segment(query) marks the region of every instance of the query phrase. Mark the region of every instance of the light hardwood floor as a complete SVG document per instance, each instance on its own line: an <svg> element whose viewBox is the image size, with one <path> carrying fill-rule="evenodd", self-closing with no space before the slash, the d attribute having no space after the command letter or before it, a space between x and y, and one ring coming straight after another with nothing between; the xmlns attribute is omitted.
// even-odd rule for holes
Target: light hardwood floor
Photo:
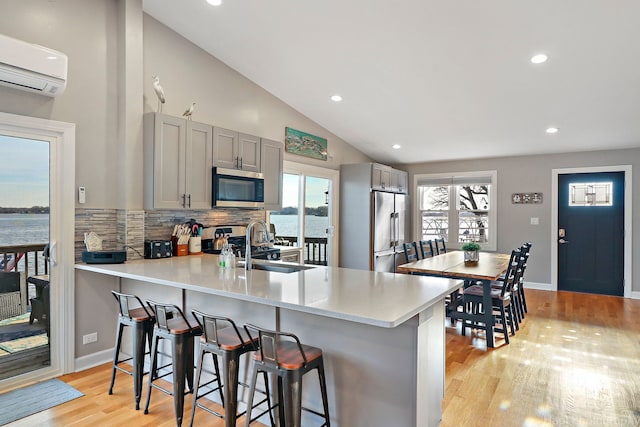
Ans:
<svg viewBox="0 0 640 427"><path fill-rule="evenodd" d="M527 290L529 314L509 346L498 340L498 347L487 351L484 340L475 336L462 337L456 328L447 328L446 389L442 427L507 426L537 427L558 426L604 426L635 427L640 425L640 301L584 294ZM107 394L110 371L108 364L83 372L66 375L60 378L84 393L83 397L8 425L10 426L175 426L171 397L154 391L149 415L133 409L130 378L120 374L112 397ZM202 411L197 411L195 425L222 426L222 421ZM191 405L187 398L184 425L188 425Z"/></svg>

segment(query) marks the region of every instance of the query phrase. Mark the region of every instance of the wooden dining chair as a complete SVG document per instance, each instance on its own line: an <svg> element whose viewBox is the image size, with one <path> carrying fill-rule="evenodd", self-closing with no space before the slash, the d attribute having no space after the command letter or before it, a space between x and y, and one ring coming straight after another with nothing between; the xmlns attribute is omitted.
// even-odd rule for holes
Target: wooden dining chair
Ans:
<svg viewBox="0 0 640 427"><path fill-rule="evenodd" d="M416 242L412 242L408 243L403 243L403 248L405 256L406 261L407 263L411 262L416 261L419 259L418 253L417 246Z"/></svg>
<svg viewBox="0 0 640 427"><path fill-rule="evenodd" d="M432 240L423 240L419 242L422 255L422 258L428 258L432 257L437 254L434 251L433 243Z"/></svg>
<svg viewBox="0 0 640 427"><path fill-rule="evenodd" d="M439 255L447 252L446 245L444 238L439 238L441 239L434 239L434 244L437 256L438 255Z"/></svg>

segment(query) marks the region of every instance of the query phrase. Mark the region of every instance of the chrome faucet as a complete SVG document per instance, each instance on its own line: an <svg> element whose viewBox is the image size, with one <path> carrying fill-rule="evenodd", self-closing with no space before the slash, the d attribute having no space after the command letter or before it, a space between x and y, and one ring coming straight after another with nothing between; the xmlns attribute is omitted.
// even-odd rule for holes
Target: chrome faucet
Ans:
<svg viewBox="0 0 640 427"><path fill-rule="evenodd" d="M251 258L251 233L254 226L259 223L264 227L265 232L269 229L265 221L261 220L253 220L247 225L246 232L246 236L245 259L245 270L247 271L252 269Z"/></svg>

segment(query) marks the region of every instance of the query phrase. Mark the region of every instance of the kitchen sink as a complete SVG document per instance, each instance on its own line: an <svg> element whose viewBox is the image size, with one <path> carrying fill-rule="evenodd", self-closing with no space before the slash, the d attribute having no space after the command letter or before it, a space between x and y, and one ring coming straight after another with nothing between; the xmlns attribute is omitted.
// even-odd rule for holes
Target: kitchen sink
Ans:
<svg viewBox="0 0 640 427"><path fill-rule="evenodd" d="M252 265L253 269L266 271L273 272L286 273L290 273L297 272L314 268L315 267L296 264L269 263L261 262L257 262ZM240 267L244 268L244 263L241 263Z"/></svg>

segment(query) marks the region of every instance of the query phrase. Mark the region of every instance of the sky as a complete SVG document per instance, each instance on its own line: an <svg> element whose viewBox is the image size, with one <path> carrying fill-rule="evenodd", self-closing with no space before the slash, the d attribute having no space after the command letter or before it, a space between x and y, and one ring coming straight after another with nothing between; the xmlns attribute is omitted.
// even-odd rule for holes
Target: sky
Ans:
<svg viewBox="0 0 640 427"><path fill-rule="evenodd" d="M325 193L328 189L328 180L324 178L319 178L310 176L306 176L306 205L309 207L317 207L325 204ZM294 175L285 173L283 180L283 207L291 207L298 206L299 175Z"/></svg>
<svg viewBox="0 0 640 427"><path fill-rule="evenodd" d="M0 135L0 207L18 207L49 206L49 142Z"/></svg>

